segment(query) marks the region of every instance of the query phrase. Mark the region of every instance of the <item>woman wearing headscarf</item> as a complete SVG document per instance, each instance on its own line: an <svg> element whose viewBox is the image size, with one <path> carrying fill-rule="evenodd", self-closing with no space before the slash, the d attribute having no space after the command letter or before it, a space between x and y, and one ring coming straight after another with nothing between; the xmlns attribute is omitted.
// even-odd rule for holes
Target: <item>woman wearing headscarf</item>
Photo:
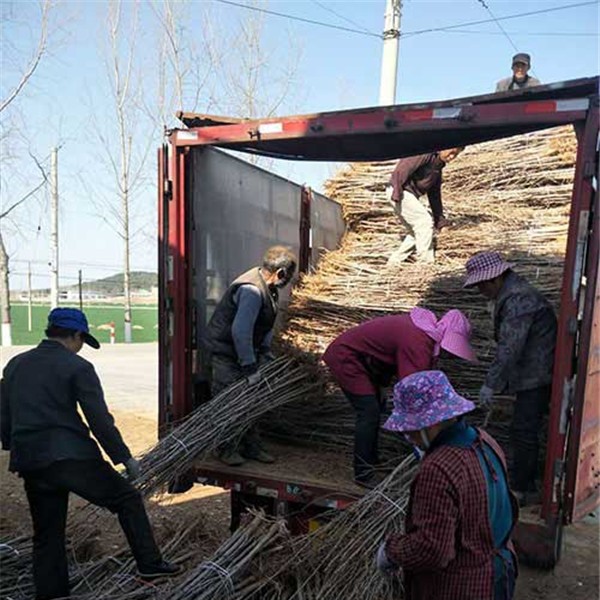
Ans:
<svg viewBox="0 0 600 600"><path fill-rule="evenodd" d="M366 487L374 487L377 483L374 473L378 460L378 435L382 405L381 389L389 385L394 376L401 379L415 372L431 369L442 350L471 362L477 361L470 343L471 325L463 313L455 309L448 311L439 321L433 312L416 306L408 313L375 318L350 329L342 334L331 343L322 357L354 409L356 414L354 449L354 475L356 484Z"/></svg>

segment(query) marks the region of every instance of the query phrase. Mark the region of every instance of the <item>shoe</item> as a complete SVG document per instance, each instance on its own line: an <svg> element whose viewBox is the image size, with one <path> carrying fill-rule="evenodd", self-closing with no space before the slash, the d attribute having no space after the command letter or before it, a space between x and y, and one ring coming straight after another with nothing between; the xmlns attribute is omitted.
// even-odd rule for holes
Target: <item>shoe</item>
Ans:
<svg viewBox="0 0 600 600"><path fill-rule="evenodd" d="M154 565L138 568L138 575L145 579L152 579L162 577L169 577L178 575L181 571L181 567L173 563L163 560Z"/></svg>
<svg viewBox="0 0 600 600"><path fill-rule="evenodd" d="M238 451L233 450L231 451L224 451L218 455L218 459L223 463L229 466L241 466L246 462L244 458L240 455Z"/></svg>
<svg viewBox="0 0 600 600"><path fill-rule="evenodd" d="M243 456L248 459L255 460L259 462L270 464L276 461L275 457L274 457L261 448L257 449L246 450L243 452Z"/></svg>

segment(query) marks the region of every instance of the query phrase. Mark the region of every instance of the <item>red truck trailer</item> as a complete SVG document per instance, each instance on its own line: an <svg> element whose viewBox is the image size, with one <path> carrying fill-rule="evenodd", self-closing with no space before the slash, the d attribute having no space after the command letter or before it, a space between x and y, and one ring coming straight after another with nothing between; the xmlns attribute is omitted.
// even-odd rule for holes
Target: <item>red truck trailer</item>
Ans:
<svg viewBox="0 0 600 600"><path fill-rule="evenodd" d="M287 243L297 250L303 270L318 260L318 247L334 248L344 231L338 206L326 198L230 155L229 150L293 160L341 161L376 161L403 157L461 145L472 144L571 123L576 131L578 146L564 266L541 511L523 514L515 533L516 544L521 557L541 566L553 566L559 558L563 526L584 516L600 505L600 403L599 210L598 190L599 114L598 77L545 85L525 90L428 103L359 109L256 120L244 120L180 113L185 128L172 130L159 153L159 426L162 434L207 397L206 359L200 341L211 311L232 278L259 260L262 250L272 242ZM317 472L309 456L292 448L279 448L286 457L282 464L231 469L212 461L198 465L195 475L198 482L217 484L232 490L232 524L235 528L245 502L262 505L279 514L297 515L292 525L302 531L323 509L343 508L361 495L337 455L319 453L319 463L331 466L326 472Z"/></svg>

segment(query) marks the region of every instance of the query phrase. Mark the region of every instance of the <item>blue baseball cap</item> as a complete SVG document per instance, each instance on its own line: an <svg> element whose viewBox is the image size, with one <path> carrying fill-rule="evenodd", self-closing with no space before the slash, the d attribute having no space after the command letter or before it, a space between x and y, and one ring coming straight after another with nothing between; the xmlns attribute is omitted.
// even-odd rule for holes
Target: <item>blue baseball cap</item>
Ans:
<svg viewBox="0 0 600 600"><path fill-rule="evenodd" d="M54 326L81 332L85 343L95 349L100 348L100 343L89 332L89 328L86 316L82 311L74 308L55 308L49 313L48 320L48 326Z"/></svg>

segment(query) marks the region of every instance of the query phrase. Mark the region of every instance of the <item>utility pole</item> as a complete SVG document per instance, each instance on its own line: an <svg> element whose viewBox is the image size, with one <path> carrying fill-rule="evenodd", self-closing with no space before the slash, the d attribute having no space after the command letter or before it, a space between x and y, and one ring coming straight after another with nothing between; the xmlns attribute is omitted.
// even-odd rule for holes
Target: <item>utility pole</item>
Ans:
<svg viewBox="0 0 600 600"><path fill-rule="evenodd" d="M79 301L79 308L83 313L83 307L82 286L82 271L83 270L79 269L78 274L78 281Z"/></svg>
<svg viewBox="0 0 600 600"><path fill-rule="evenodd" d="M52 148L51 155L51 299L51 308L58 308L59 300L59 259L58 236L58 181L57 148Z"/></svg>
<svg viewBox="0 0 600 600"><path fill-rule="evenodd" d="M379 104L383 106L391 105L395 104L396 89L398 65L398 56L400 32L400 27L402 0L386 0L386 6L384 19L383 46L380 86Z"/></svg>
<svg viewBox="0 0 600 600"><path fill-rule="evenodd" d="M32 330L32 282L31 265L30 261L28 264L28 331L31 332Z"/></svg>

